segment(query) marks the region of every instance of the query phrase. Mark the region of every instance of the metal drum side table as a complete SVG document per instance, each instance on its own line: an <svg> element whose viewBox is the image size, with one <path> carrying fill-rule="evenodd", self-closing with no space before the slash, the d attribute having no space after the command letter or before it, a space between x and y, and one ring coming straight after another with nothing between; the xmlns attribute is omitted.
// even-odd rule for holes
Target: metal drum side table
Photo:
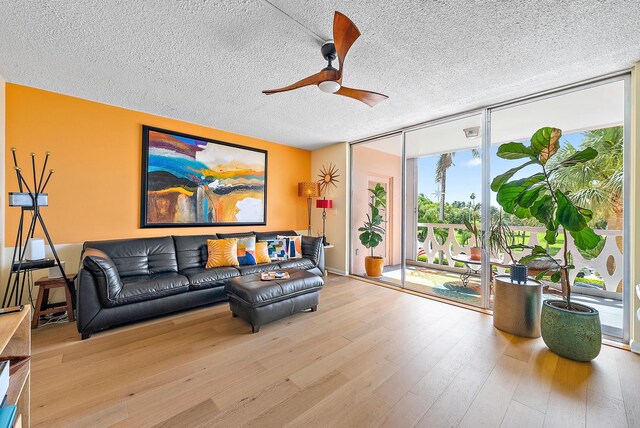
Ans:
<svg viewBox="0 0 640 428"><path fill-rule="evenodd" d="M530 279L525 283L512 283L508 275L499 275L494 278L494 300L493 319L494 327L506 332L519 336L533 338L541 337L540 323L542 303L542 284L538 281Z"/></svg>

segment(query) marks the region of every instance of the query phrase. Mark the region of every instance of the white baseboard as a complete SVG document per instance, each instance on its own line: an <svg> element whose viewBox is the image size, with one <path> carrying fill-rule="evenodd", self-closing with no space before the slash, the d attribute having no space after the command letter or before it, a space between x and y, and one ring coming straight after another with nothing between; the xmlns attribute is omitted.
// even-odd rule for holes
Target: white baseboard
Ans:
<svg viewBox="0 0 640 428"><path fill-rule="evenodd" d="M341 270L332 268L330 267L325 267L326 271L330 272L330 273L343 276L347 276L349 273L346 271Z"/></svg>
<svg viewBox="0 0 640 428"><path fill-rule="evenodd" d="M630 342L630 347L631 351L635 353L640 354L640 342L632 340Z"/></svg>
<svg viewBox="0 0 640 428"><path fill-rule="evenodd" d="M70 244L55 244L55 248L61 261L65 261L65 273L76 273L78 270L83 243L72 243ZM11 265L14 249L13 247L0 248L0 255L3 259L1 264L0 275L0 294L4 295L6 287L6 283L9 275L9 266ZM60 289L53 289L50 297L52 301L60 301L64 299L64 290ZM48 269L36 270L32 272L34 281L42 277L48 276ZM50 248L46 245L46 257L51 259L52 255ZM28 303L28 294L25 289L23 303L24 304Z"/></svg>

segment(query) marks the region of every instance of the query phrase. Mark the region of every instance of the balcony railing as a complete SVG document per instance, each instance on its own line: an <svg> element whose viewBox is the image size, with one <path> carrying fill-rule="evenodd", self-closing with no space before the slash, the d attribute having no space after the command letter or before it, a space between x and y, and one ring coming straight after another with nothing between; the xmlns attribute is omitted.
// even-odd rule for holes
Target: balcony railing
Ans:
<svg viewBox="0 0 640 428"><path fill-rule="evenodd" d="M590 273L595 273L603 281L605 290L611 292L619 292L623 273L623 255L618 243L622 243L623 231L615 230L593 230L597 234L606 238L602 251L594 258L585 258L576 248L572 238L568 234L568 247L573 259L573 264L577 267L570 272L570 278L573 283L580 272L586 269ZM455 230L467 230L463 224L452 224L418 223L418 234L426 232L425 239L421 242L418 238L416 254L413 254L413 260L418 260L418 252L423 248L427 263L434 264L436 258L443 252L447 267L454 268L456 262L451 258L463 253L469 254L469 245L464 246L457 240ZM539 245L538 233L546 231L542 228L514 226L509 227L514 233L523 232L528 233L527 245ZM437 237L433 229L445 229L446 233L439 234L442 238ZM519 258L525 253L514 251L514 257ZM554 257L562 259L562 251ZM504 268L498 267L499 272L504 273ZM509 264L508 256L504 256L508 259L503 261ZM473 242L473 237L469 239L469 244ZM445 235L446 239L442 242Z"/></svg>

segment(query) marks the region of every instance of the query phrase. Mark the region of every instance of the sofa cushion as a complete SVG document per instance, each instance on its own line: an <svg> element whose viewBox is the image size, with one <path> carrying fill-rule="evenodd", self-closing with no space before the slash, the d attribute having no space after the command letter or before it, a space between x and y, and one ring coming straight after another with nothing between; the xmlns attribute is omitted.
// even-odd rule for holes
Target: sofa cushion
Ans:
<svg viewBox="0 0 640 428"><path fill-rule="evenodd" d="M210 235L178 236L173 236L174 243L175 243L176 255L179 271L191 268L200 268L205 266L208 257L207 244L207 240L214 239L219 239L215 233Z"/></svg>
<svg viewBox="0 0 640 428"><path fill-rule="evenodd" d="M275 240L262 241L267 243L268 255L271 261L286 260L287 258L287 239L273 239Z"/></svg>
<svg viewBox="0 0 640 428"><path fill-rule="evenodd" d="M186 276L171 272L173 273L165 273L137 276L133 276L122 279L122 288L115 298L110 306L117 306L156 299L167 296L182 293L189 290L189 282Z"/></svg>
<svg viewBox="0 0 640 428"><path fill-rule="evenodd" d="M239 266L237 255L237 248L238 238L230 238L226 239L207 240L208 258L205 268L213 268L229 266Z"/></svg>
<svg viewBox="0 0 640 428"><path fill-rule="evenodd" d="M268 243L267 241L258 241L256 243L255 252L256 264L267 263L272 262L269 256Z"/></svg>
<svg viewBox="0 0 640 428"><path fill-rule="evenodd" d="M266 271L276 270L280 269L279 263L265 263L267 264L262 264L250 266L241 266L237 267L237 269L241 275L249 275Z"/></svg>
<svg viewBox="0 0 640 428"><path fill-rule="evenodd" d="M192 268L181 271L180 273L188 278L190 285L190 289L203 289L218 286L223 286L228 279L239 276L240 272L234 267L224 267L208 269L199 267L201 268Z"/></svg>
<svg viewBox="0 0 640 428"><path fill-rule="evenodd" d="M307 270L316 266L310 259L306 258L300 258L298 259L277 262L279 263L281 269L298 269Z"/></svg>
<svg viewBox="0 0 640 428"><path fill-rule="evenodd" d="M286 242L286 251L288 259L296 259L302 257L302 253L301 236L295 235L291 235L287 236L279 235L277 239L284 239Z"/></svg>
<svg viewBox="0 0 640 428"><path fill-rule="evenodd" d="M239 232L237 233L218 233L217 235L219 239L238 238L255 236L255 232Z"/></svg>
<svg viewBox="0 0 640 428"><path fill-rule="evenodd" d="M299 235L293 230L283 230L285 231L263 232L257 232L255 233L257 242L258 241L266 241L278 239L277 238L278 235L285 236L290 236Z"/></svg>
<svg viewBox="0 0 640 428"><path fill-rule="evenodd" d="M224 288L230 298L234 298L251 307L258 307L288 299L295 296L313 292L319 290L324 284L324 280L320 277L303 270L286 270L290 273L290 278L281 280L261 281L260 275L249 275L236 278L230 280Z"/></svg>
<svg viewBox="0 0 640 428"><path fill-rule="evenodd" d="M248 237L234 238L238 239L237 248L237 255L238 261L241 266L256 265L256 240L254 235Z"/></svg>
<svg viewBox="0 0 640 428"><path fill-rule="evenodd" d="M93 248L102 251L110 257L116 267L121 278L131 276L150 275L167 272L177 272L178 268L174 243L173 239L169 237L131 239L105 241L85 242L84 249Z"/></svg>

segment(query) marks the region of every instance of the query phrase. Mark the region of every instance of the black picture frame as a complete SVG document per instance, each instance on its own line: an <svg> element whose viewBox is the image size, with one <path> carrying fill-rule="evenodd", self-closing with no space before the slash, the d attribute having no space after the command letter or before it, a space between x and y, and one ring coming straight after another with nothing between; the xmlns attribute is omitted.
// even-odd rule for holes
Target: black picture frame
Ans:
<svg viewBox="0 0 640 428"><path fill-rule="evenodd" d="M267 190L268 168L268 150L244 146L228 142L193 135L145 125L142 125L142 153L141 186L140 227L145 228L192 227L215 227L238 226L265 226L267 223ZM148 222L149 196L149 138L150 132L158 132L181 138L193 139L207 143L263 154L264 158L263 212L262 221L241 222L243 221L231 222L176 222L172 223L162 222Z"/></svg>

